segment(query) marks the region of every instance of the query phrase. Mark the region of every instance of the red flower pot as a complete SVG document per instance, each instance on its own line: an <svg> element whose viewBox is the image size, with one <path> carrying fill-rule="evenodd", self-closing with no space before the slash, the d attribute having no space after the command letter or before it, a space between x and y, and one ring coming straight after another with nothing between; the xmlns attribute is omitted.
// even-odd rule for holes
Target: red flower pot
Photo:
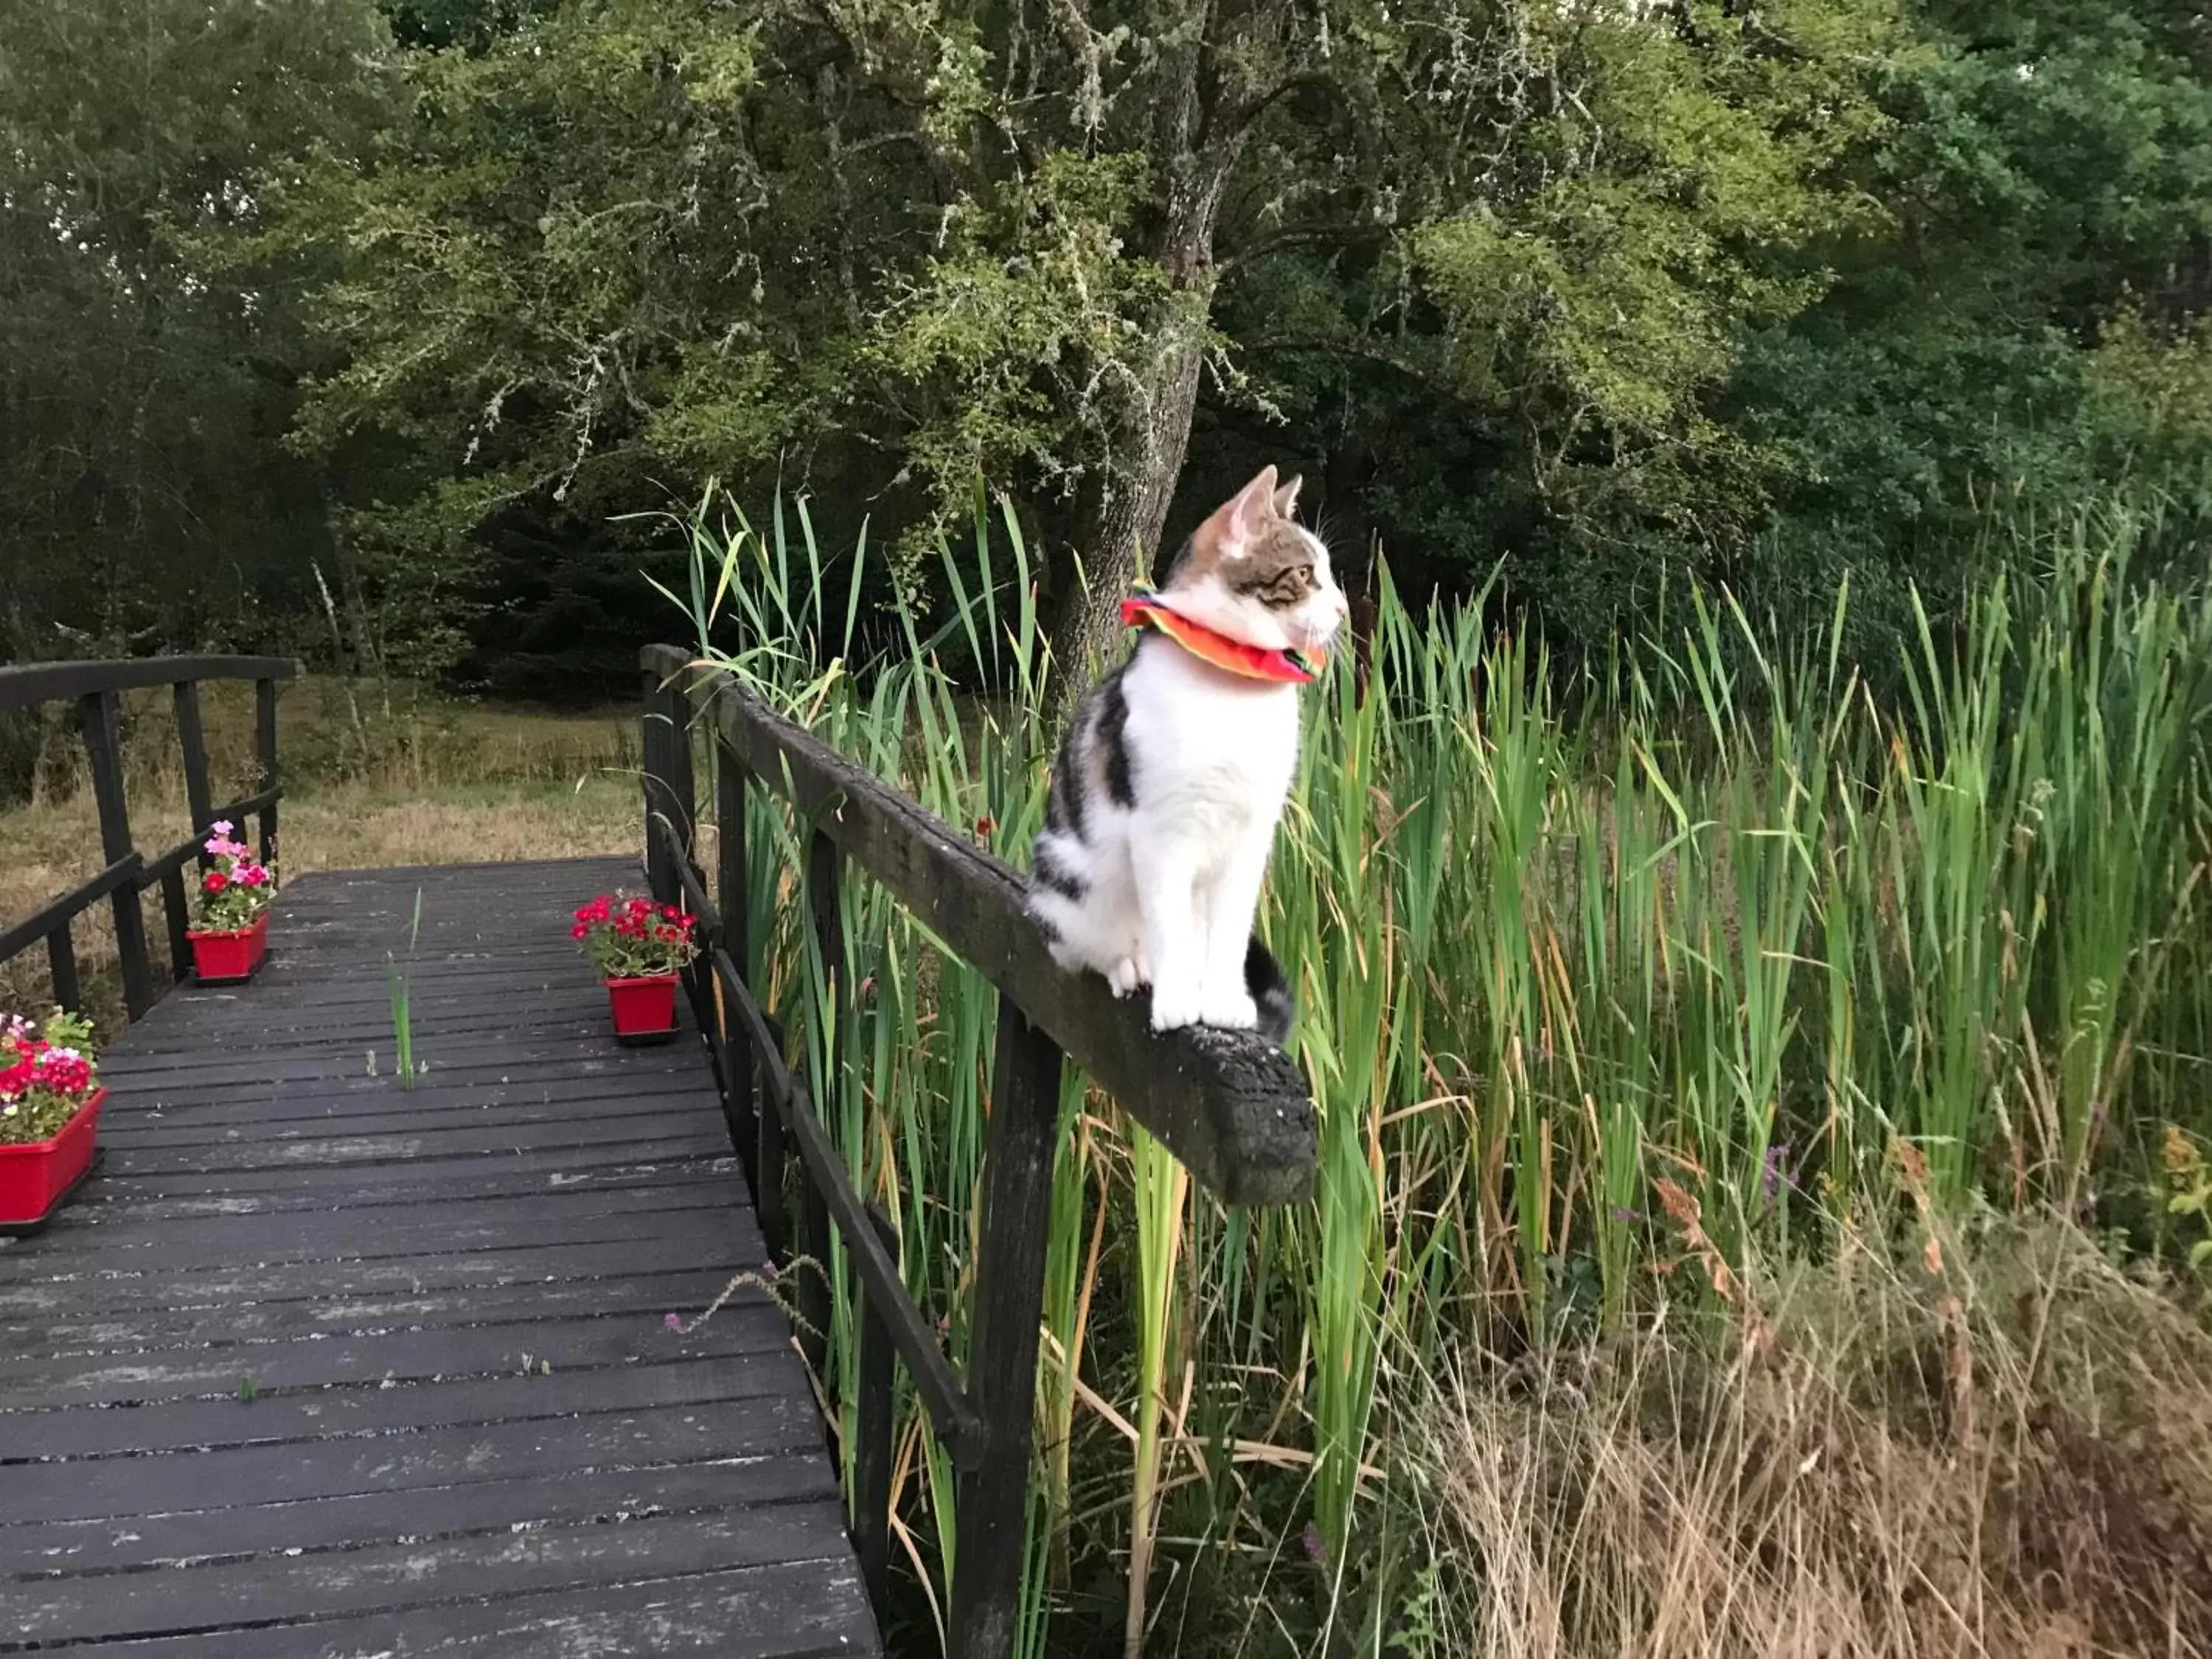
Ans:
<svg viewBox="0 0 2212 1659"><path fill-rule="evenodd" d="M679 975L672 974L602 980L610 997L611 1010L617 1036L620 1038L646 1040L672 1036L675 1030L674 1002Z"/></svg>
<svg viewBox="0 0 2212 1659"><path fill-rule="evenodd" d="M89 1170L94 1152L96 1124L108 1090L100 1086L54 1136L42 1142L0 1146L0 1230L11 1231L36 1226L47 1219Z"/></svg>
<svg viewBox="0 0 2212 1659"><path fill-rule="evenodd" d="M217 931L187 930L187 937L193 951L196 978L203 983L236 983L250 979L266 957L269 914L265 908L246 928Z"/></svg>

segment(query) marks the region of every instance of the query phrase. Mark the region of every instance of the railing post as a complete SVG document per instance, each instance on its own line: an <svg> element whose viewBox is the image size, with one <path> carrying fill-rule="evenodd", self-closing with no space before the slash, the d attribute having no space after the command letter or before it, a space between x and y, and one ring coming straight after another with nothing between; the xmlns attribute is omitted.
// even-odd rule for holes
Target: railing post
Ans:
<svg viewBox="0 0 2212 1659"><path fill-rule="evenodd" d="M81 1013L82 1007L82 992L69 920L64 920L46 937L54 1003L72 1013Z"/></svg>
<svg viewBox="0 0 2212 1659"><path fill-rule="evenodd" d="M690 702L682 680L673 678L662 688L659 701L666 727L664 770L667 786L666 811L673 842L667 872L672 890L661 901L690 908L678 870L685 864L696 870L696 788L691 744ZM695 963L682 977L696 1019L703 1030L708 1011L707 1000L709 970L704 963Z"/></svg>
<svg viewBox="0 0 2212 1659"><path fill-rule="evenodd" d="M668 902L673 880L656 824L669 797L665 781L666 723L662 706L659 676L648 671L644 674L641 741L644 817L644 848L647 888L656 902Z"/></svg>
<svg viewBox="0 0 2212 1659"><path fill-rule="evenodd" d="M1000 993L992 1104L987 1139L979 1255L966 1387L982 1425L983 1452L958 1483L950 1649L954 1659L1001 1659L1013 1650L1022 1577L1039 1336L1062 1055L1051 1039L1031 1024L1012 997Z"/></svg>
<svg viewBox="0 0 2212 1659"><path fill-rule="evenodd" d="M255 681L256 743L259 776L257 793L272 790L277 787L278 771L276 711L278 687L274 678L261 678ZM273 864L276 860L278 841L278 806L273 798L259 810L259 856L264 864Z"/></svg>
<svg viewBox="0 0 2212 1659"><path fill-rule="evenodd" d="M814 936L823 970L823 1004L831 1023L823 1036L823 1067L811 1079L812 1104L817 1112L839 1083L836 1075L854 1018L848 988L840 890L841 855L835 842L818 828L809 836L805 892ZM811 1180L803 1184L804 1247L819 1264L819 1273L801 1276L797 1297L804 1323L800 1334L802 1351L829 1392L823 1370L832 1305L830 1280L833 1254L827 1210L818 1187Z"/></svg>
<svg viewBox="0 0 2212 1659"><path fill-rule="evenodd" d="M179 733L191 826L196 836L205 835L214 808L198 682L182 681L173 686L174 715Z"/></svg>
<svg viewBox="0 0 2212 1659"><path fill-rule="evenodd" d="M165 921L172 958L172 985L181 985L191 975L192 958L189 938L189 901L182 869L176 866L164 871L161 882Z"/></svg>
<svg viewBox="0 0 2212 1659"><path fill-rule="evenodd" d="M80 720L90 758L105 860L111 865L131 855L133 847L128 819L120 744L118 693L106 691L87 694L80 699ZM137 883L125 881L111 896L128 1014L133 1021L143 1016L153 1002L147 944Z"/></svg>
<svg viewBox="0 0 2212 1659"><path fill-rule="evenodd" d="M198 682L185 680L173 686L174 715L179 736L191 833L196 840L204 837L213 815L214 805ZM173 958L173 982L181 984L188 978L192 960L187 934L190 906L182 871L168 872L162 878L161 890ZM197 855L197 863L204 868L207 860L204 851Z"/></svg>
<svg viewBox="0 0 2212 1659"><path fill-rule="evenodd" d="M715 896L721 927L720 943L742 984L750 991L752 970L749 903L750 874L746 841L746 781L744 765L716 728L713 733L718 865ZM750 1025L725 1007L717 980L717 1010L725 1059L725 1110L735 1144L758 1200L757 1138L759 1132L755 1098L755 1060Z"/></svg>
<svg viewBox="0 0 2212 1659"><path fill-rule="evenodd" d="M790 1242L786 1196L786 1131L781 1114L792 1103L777 1101L769 1091L763 1091L761 1097L765 1109L758 1115L758 1132L755 1157L755 1197L757 1218L767 1249L777 1263L787 1265ZM782 1053L785 1035L781 1025L770 1018L764 1019L779 1054Z"/></svg>
<svg viewBox="0 0 2212 1659"><path fill-rule="evenodd" d="M880 1628L889 1629L890 1515L892 1472L896 1356L887 1322L875 1300L861 1291L858 1392L855 1406L855 1437L851 1528L862 1574ZM888 1218L872 1205L867 1213L876 1235L895 1263L898 1259L899 1239Z"/></svg>

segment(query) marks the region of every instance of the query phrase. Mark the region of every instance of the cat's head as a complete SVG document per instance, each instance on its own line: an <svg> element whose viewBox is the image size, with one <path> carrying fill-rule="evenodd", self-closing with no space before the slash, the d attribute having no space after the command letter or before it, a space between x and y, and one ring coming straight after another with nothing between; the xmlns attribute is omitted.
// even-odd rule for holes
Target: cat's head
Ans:
<svg viewBox="0 0 2212 1659"><path fill-rule="evenodd" d="M1328 646L1346 616L1347 603L1334 576L1328 551L1319 538L1297 525L1291 515L1303 480L1297 477L1280 486L1272 465L1201 523L1170 568L1159 591L1178 612L1220 633L1264 649L1314 649Z"/></svg>

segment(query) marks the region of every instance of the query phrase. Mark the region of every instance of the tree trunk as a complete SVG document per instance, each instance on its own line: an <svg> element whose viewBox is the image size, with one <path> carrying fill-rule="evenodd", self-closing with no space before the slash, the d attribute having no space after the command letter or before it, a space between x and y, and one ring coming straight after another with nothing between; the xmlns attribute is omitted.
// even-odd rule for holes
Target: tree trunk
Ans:
<svg viewBox="0 0 2212 1659"><path fill-rule="evenodd" d="M1054 680L1060 702L1073 701L1112 656L1120 629L1118 611L1141 566L1157 572L1160 561L1160 542L1188 447L1203 356L1195 340L1164 351L1146 386L1149 408L1139 412L1128 435L1131 460L1109 468L1085 506L1078 544L1079 573L1072 573L1051 635Z"/></svg>
<svg viewBox="0 0 2212 1659"><path fill-rule="evenodd" d="M1053 700L1064 713L1113 654L1120 629L1118 609L1137 573L1140 554L1157 570L1163 534L1189 441L1216 283L1212 246L1221 196L1237 150L1234 142L1184 155L1175 167L1165 211L1159 256L1175 289L1150 333L1158 349L1139 386L1129 397L1080 517L1076 555L1081 567L1063 591L1050 635Z"/></svg>

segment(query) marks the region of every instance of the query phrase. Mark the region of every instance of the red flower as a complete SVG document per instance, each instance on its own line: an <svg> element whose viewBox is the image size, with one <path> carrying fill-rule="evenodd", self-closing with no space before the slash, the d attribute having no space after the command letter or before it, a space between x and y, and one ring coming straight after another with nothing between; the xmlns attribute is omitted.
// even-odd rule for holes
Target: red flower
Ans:
<svg viewBox="0 0 2212 1659"><path fill-rule="evenodd" d="M586 937L590 930L587 925L580 920L572 927L571 934L572 939L580 939Z"/></svg>
<svg viewBox="0 0 2212 1659"><path fill-rule="evenodd" d="M207 872L203 881L204 890L211 894L221 894L230 885L229 878L222 870L217 869Z"/></svg>
<svg viewBox="0 0 2212 1659"><path fill-rule="evenodd" d="M81 1057L49 1054L41 1056L37 1063L34 1081L37 1086L65 1095L79 1094L88 1090L93 1079L90 1066Z"/></svg>

